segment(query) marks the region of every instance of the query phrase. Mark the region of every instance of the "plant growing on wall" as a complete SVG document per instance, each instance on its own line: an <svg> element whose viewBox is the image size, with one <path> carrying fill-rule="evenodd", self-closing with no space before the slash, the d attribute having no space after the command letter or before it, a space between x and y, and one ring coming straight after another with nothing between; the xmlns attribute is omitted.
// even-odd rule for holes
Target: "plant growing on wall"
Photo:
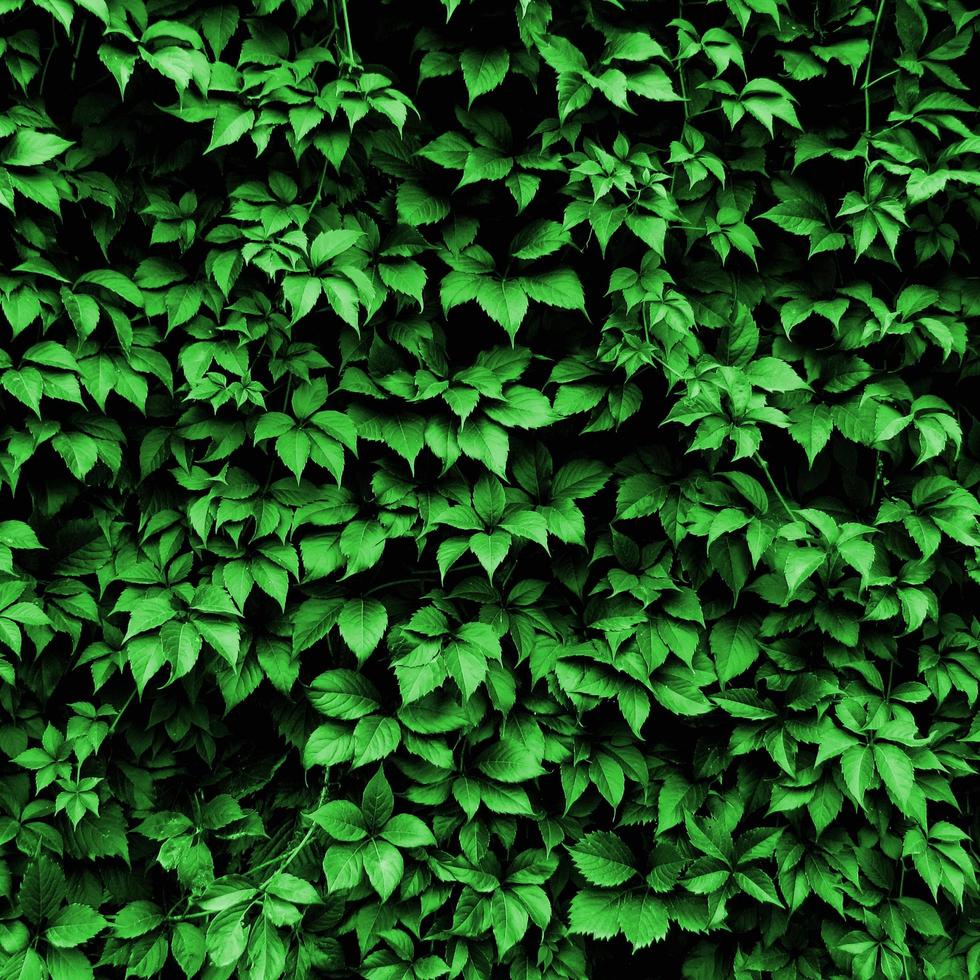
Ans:
<svg viewBox="0 0 980 980"><path fill-rule="evenodd" d="M150 977L582 980L615 977L950 980L980 975L977 868L980 654L980 431L973 409L980 288L972 253L980 213L974 35L980 14L958 0L516 0L363 0L0 0L0 895L0 980Z"/></svg>

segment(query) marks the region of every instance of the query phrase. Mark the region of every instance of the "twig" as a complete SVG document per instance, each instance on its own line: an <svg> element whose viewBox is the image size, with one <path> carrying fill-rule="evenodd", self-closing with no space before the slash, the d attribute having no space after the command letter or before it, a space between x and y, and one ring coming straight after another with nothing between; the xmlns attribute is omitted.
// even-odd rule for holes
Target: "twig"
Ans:
<svg viewBox="0 0 980 980"><path fill-rule="evenodd" d="M307 223L311 219L314 211L320 200L329 160L324 153L324 160L319 179L313 200L307 212Z"/></svg>
<svg viewBox="0 0 980 980"><path fill-rule="evenodd" d="M52 21L52 35L51 46L45 60L39 81L39 94L43 94L46 77L48 70L57 42L54 25Z"/></svg>
<svg viewBox="0 0 980 980"><path fill-rule="evenodd" d="M678 28L678 55L676 61L678 77L680 85L684 118L684 125L682 131L682 140L685 135L690 116L688 102L686 80L680 48L680 31ZM675 164L671 173L669 192L673 195L678 164ZM678 7L678 18L683 20L684 8L684 0L679 0Z"/></svg>
<svg viewBox="0 0 980 980"><path fill-rule="evenodd" d="M343 17L347 48L348 59L351 66L357 65L353 47L347 5L347 0L340 0L340 3Z"/></svg>
<svg viewBox="0 0 980 980"><path fill-rule="evenodd" d="M134 688L129 695L126 700L118 711L117 714L109 726L106 734L111 735L115 729L121 717L132 702L136 696L137 692Z"/></svg>
<svg viewBox="0 0 980 980"><path fill-rule="evenodd" d="M79 32L73 54L72 66L70 73L71 81L75 80L77 66L81 48L87 24L87 20L82 22L81 28Z"/></svg>
<svg viewBox="0 0 980 980"><path fill-rule="evenodd" d="M865 141L864 152L866 165L865 170L865 180L866 182L870 163L870 143L871 113L870 98L871 74L873 55L886 0L879 0L868 51L862 88L863 92L865 117L864 136Z"/></svg>
<svg viewBox="0 0 980 980"><path fill-rule="evenodd" d="M762 470L770 486L784 509L790 518L794 521L798 520L798 515L791 509L775 482L772 476L768 465L757 451L752 457Z"/></svg>
<svg viewBox="0 0 980 980"><path fill-rule="evenodd" d="M275 872L261 884L260 890L266 886L276 875L282 873L309 842L316 830L317 824L311 821L310 826L297 844L283 855L278 855L263 862L250 869L250 874L279 862ZM323 803L327 790L327 783L325 779L314 810L318 809Z"/></svg>

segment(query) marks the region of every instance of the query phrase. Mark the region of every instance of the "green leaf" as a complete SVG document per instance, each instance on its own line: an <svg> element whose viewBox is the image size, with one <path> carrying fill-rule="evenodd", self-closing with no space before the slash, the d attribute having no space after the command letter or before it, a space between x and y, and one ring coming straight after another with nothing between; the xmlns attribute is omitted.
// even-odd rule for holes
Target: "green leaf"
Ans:
<svg viewBox="0 0 980 980"><path fill-rule="evenodd" d="M432 846L436 844L436 840L429 829L419 817L407 813L393 816L384 826L381 831L381 837L398 847L406 848Z"/></svg>
<svg viewBox="0 0 980 980"><path fill-rule="evenodd" d="M348 761L353 757L354 751L353 737L349 729L337 723L325 723L314 729L307 740L303 749L303 763L306 768L311 768L316 765L327 767Z"/></svg>
<svg viewBox="0 0 980 980"><path fill-rule="evenodd" d="M593 889L582 889L573 896L569 910L570 932L588 935L601 939L610 939L618 933L620 926L620 909L623 899L619 893L614 891L600 891Z"/></svg>
<svg viewBox="0 0 980 980"><path fill-rule="evenodd" d="M501 521L506 504L506 498L503 487L498 479L484 475L478 480L473 492L473 506L485 525L492 528Z"/></svg>
<svg viewBox="0 0 980 980"><path fill-rule="evenodd" d="M784 361L774 357L762 357L752 361L747 368L745 373L750 382L755 386L760 387L767 391L784 392L804 389L809 387L791 366Z"/></svg>
<svg viewBox="0 0 980 980"><path fill-rule="evenodd" d="M141 290L128 276L116 270L110 269L96 269L85 273L79 277L75 284L75 289L78 285L91 283L110 291L138 308L144 307L144 298Z"/></svg>
<svg viewBox="0 0 980 980"><path fill-rule="evenodd" d="M581 283L576 273L572 270L563 268L547 273L521 278L521 284L524 290L531 299L549 306L572 310L585 310L585 300Z"/></svg>
<svg viewBox="0 0 980 980"><path fill-rule="evenodd" d="M476 289L475 299L487 315L504 328L513 342L518 330L528 310L528 298L523 285L523 280L488 279L481 279Z"/></svg>
<svg viewBox="0 0 980 980"><path fill-rule="evenodd" d="M791 424L788 431L791 437L804 448L811 468L816 457L829 441L832 430L832 418L830 409L824 405L807 405L794 410L791 414Z"/></svg>
<svg viewBox="0 0 980 980"><path fill-rule="evenodd" d="M506 49L499 47L489 50L481 50L469 48L463 51L460 57L460 63L464 80L469 96L469 106L478 97L495 89L501 84L507 73L510 63L510 58Z"/></svg>
<svg viewBox="0 0 980 980"><path fill-rule="evenodd" d="M237 7L231 6L215 6L205 11L202 20L202 31L209 44L216 59L220 59L223 51L237 30L240 15Z"/></svg>
<svg viewBox="0 0 980 980"><path fill-rule="evenodd" d="M539 762L529 755L523 745L507 740L500 740L494 745L482 752L477 761L478 768L490 778L506 783L519 783L533 779L544 772Z"/></svg>
<svg viewBox="0 0 980 980"><path fill-rule="evenodd" d="M154 629L174 618L178 614L169 600L162 596L146 597L130 615L129 624L124 639L125 640L148 630Z"/></svg>
<svg viewBox="0 0 980 980"><path fill-rule="evenodd" d="M359 663L363 663L377 647L387 628L388 619L386 609L378 600L372 599L356 598L345 603L338 618L338 625L342 637L357 657Z"/></svg>
<svg viewBox="0 0 980 980"><path fill-rule="evenodd" d="M187 922L180 922L175 925L171 938L171 951L175 960L185 976L189 978L197 974L203 965L206 954L205 934L197 926Z"/></svg>
<svg viewBox="0 0 980 980"><path fill-rule="evenodd" d="M784 574L790 595L795 593L800 584L810 578L824 563L826 556L822 550L812 547L800 547L791 551L784 564Z"/></svg>
<svg viewBox="0 0 980 980"><path fill-rule="evenodd" d="M395 719L373 716L360 719L354 731L354 766L361 766L384 758L394 752L401 740L400 727Z"/></svg>
<svg viewBox="0 0 980 980"><path fill-rule="evenodd" d="M875 764L872 749L864 744L860 744L846 749L841 756L841 766L845 782L849 791L859 805L863 805L864 795L871 785L875 770Z"/></svg>
<svg viewBox="0 0 980 980"><path fill-rule="evenodd" d="M404 872L404 862L399 851L385 840L372 839L365 845L363 853L364 868L372 886L383 901L387 901L403 878Z"/></svg>
<svg viewBox="0 0 980 980"><path fill-rule="evenodd" d="M580 842L569 848L569 852L577 869L590 883L606 887L621 885L636 875L635 857L622 841L615 834L605 831L596 831L586 835Z"/></svg>
<svg viewBox="0 0 980 980"><path fill-rule="evenodd" d="M528 260L544 257L557 251L571 240L568 232L560 222L547 220L536 220L526 226L516 235L511 243L510 251L514 258Z"/></svg>
<svg viewBox="0 0 980 980"><path fill-rule="evenodd" d="M10 324L14 335L18 335L28 328L38 317L41 311L38 295L33 289L21 288L3 295L2 308L4 315ZM5 372L5 377L16 372Z"/></svg>
<svg viewBox="0 0 980 980"><path fill-rule="evenodd" d="M406 259L398 262L386 262L379 264L378 269L379 274L385 285L394 290L415 299L421 309L423 305L423 293L427 280L427 275L424 267L416 261Z"/></svg>
<svg viewBox="0 0 980 980"><path fill-rule="evenodd" d="M294 475L298 484L309 459L311 448L311 441L306 432L300 429L291 429L278 437L275 444L276 452L279 457L286 466Z"/></svg>
<svg viewBox="0 0 980 980"><path fill-rule="evenodd" d="M898 898L897 902L901 908L903 916L910 926L922 935L927 936L948 936L948 932L944 926L936 909L928 903L918 898L904 896Z"/></svg>
<svg viewBox="0 0 980 980"><path fill-rule="evenodd" d="M571 462L560 468L552 480L552 492L555 498L578 499L592 497L602 489L610 477L610 472L606 466L597 460L579 459Z"/></svg>
<svg viewBox="0 0 980 980"><path fill-rule="evenodd" d="M0 378L0 383L8 393L32 410L36 416L40 419L40 406L43 390L43 378L39 370L29 367L18 371L8 370Z"/></svg>
<svg viewBox="0 0 980 980"><path fill-rule="evenodd" d="M18 129L11 140L0 154L0 162L7 166L20 167L36 166L49 162L75 143L50 133L44 133L27 129Z"/></svg>
<svg viewBox="0 0 980 980"><path fill-rule="evenodd" d="M328 848L324 857L323 866L330 891L334 892L356 887L362 881L364 862L363 854L364 845L359 843L355 845L345 844L337 844Z"/></svg>
<svg viewBox="0 0 980 980"><path fill-rule="evenodd" d="M410 226L419 226L440 221L449 214L449 204L445 199L431 194L420 185L409 182L400 183L397 193L397 210L400 219Z"/></svg>
<svg viewBox="0 0 980 980"><path fill-rule="evenodd" d="M774 885L770 877L761 869L754 867L749 867L735 872L734 879L736 885L744 892L759 902L782 906Z"/></svg>
<svg viewBox="0 0 980 980"><path fill-rule="evenodd" d="M381 700L378 692L371 682L361 674L350 670L330 670L314 679L310 685L310 700L317 710L328 717L346 720L355 720L377 711L380 707Z"/></svg>
<svg viewBox="0 0 980 980"><path fill-rule="evenodd" d="M286 872L279 872L271 878L265 886L268 893L289 902L300 905L316 904L320 902L320 895L310 882L293 874Z"/></svg>
<svg viewBox="0 0 980 980"><path fill-rule="evenodd" d="M528 912L517 896L505 890L499 890L494 893L490 901L490 911L491 925L497 946L498 954L502 956L522 939L527 931L529 920Z"/></svg>
<svg viewBox="0 0 980 980"><path fill-rule="evenodd" d="M230 966L238 961L245 950L247 942L247 936L243 920L244 907L238 906L221 910L210 921L206 935L206 947L210 961L217 967Z"/></svg>
<svg viewBox="0 0 980 980"><path fill-rule="evenodd" d="M477 645L460 638L451 638L444 646L442 653L448 672L467 701L484 681L487 673L487 654Z"/></svg>
<svg viewBox="0 0 980 980"><path fill-rule="evenodd" d="M23 874L19 894L19 904L25 918L32 924L37 924L49 918L61 906L66 894L65 876L60 867L46 854L41 853L28 865Z"/></svg>
<svg viewBox="0 0 980 980"><path fill-rule="evenodd" d="M724 684L743 673L754 663L760 654L760 650L757 639L758 625L753 619L731 616L712 625L710 637L710 646L714 658L719 680Z"/></svg>
<svg viewBox="0 0 980 980"><path fill-rule="evenodd" d="M661 941L666 937L669 927L669 920L666 902L648 893L640 896L629 896L623 899L619 912L619 926L627 940L632 944L634 950L646 947Z"/></svg>
<svg viewBox="0 0 980 980"><path fill-rule="evenodd" d="M325 265L357 244L363 237L363 232L359 230L341 229L332 229L319 233L310 246L310 257L315 266Z"/></svg>
<svg viewBox="0 0 980 980"><path fill-rule="evenodd" d="M49 924L45 932L45 939L54 946L65 948L71 948L82 945L103 930L107 924L106 919L90 906L82 904L72 904L66 906L50 919Z"/></svg>
<svg viewBox="0 0 980 980"><path fill-rule="evenodd" d="M283 294L290 308L291 314L291 322L296 323L311 312L316 304L323 289L323 284L321 280L315 277L307 275L293 275L283 278Z"/></svg>
<svg viewBox="0 0 980 980"><path fill-rule="evenodd" d="M278 978L282 975L286 965L287 949L283 940L270 918L262 915L254 924L249 933L247 961L249 965L251 977Z"/></svg>
<svg viewBox="0 0 980 980"><path fill-rule="evenodd" d="M340 549L347 561L347 574L353 574L373 567L380 558L385 546L385 534L380 525L370 521L353 521L346 526L340 537Z"/></svg>
<svg viewBox="0 0 980 980"><path fill-rule="evenodd" d="M474 420L458 433L458 445L463 454L484 464L490 471L503 479L506 475L506 469L510 444L507 432L497 424L481 420Z"/></svg>
<svg viewBox="0 0 980 980"><path fill-rule="evenodd" d="M391 788L384 774L383 768L381 766L365 787L362 798L362 810L367 827L373 832L384 826L391 816L394 805L394 800Z"/></svg>
<svg viewBox="0 0 980 980"><path fill-rule="evenodd" d="M492 579L495 572L505 558L511 546L512 538L508 531L498 530L491 533L478 532L469 538L469 546L487 573L488 577Z"/></svg>
<svg viewBox="0 0 980 980"><path fill-rule="evenodd" d="M138 900L127 904L117 913L113 921L113 930L116 936L125 939L137 938L153 931L164 921L161 910L155 903L144 900Z"/></svg>
<svg viewBox="0 0 980 980"><path fill-rule="evenodd" d="M31 550L44 549L33 529L27 524L21 521L13 520L0 521L0 543L10 548Z"/></svg>
<svg viewBox="0 0 980 980"><path fill-rule="evenodd" d="M98 447L94 439L82 432L62 433L54 437L51 444L63 460L70 473L79 480L84 480L96 464L98 460Z"/></svg>
<svg viewBox="0 0 980 980"><path fill-rule="evenodd" d="M237 665L241 649L241 635L238 625L234 622L203 618L196 620L195 624L207 643L233 668Z"/></svg>
<svg viewBox="0 0 980 980"><path fill-rule="evenodd" d="M907 809L915 782L915 774L913 765L906 752L897 746L884 742L874 742L874 758L875 766L890 796L903 810Z"/></svg>
<svg viewBox="0 0 980 980"><path fill-rule="evenodd" d="M108 43L104 43L99 46L97 53L100 59L115 79L121 98L124 98L126 89L135 69L136 55Z"/></svg>
<svg viewBox="0 0 980 980"><path fill-rule="evenodd" d="M658 672L657 679L653 682L652 691L657 701L669 711L682 716L694 716L709 713L712 709L712 705L704 696L695 683L693 673L682 668L667 665Z"/></svg>
<svg viewBox="0 0 980 980"><path fill-rule="evenodd" d="M351 842L362 840L368 836L367 826L361 812L352 802L340 800L336 800L325 803L312 814L312 820L326 831L329 835L337 840Z"/></svg>

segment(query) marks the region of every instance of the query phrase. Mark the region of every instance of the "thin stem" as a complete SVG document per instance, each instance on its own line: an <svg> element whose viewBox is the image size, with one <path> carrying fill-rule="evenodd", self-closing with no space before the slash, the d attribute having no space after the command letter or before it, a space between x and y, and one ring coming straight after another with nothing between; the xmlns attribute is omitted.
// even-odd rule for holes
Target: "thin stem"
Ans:
<svg viewBox="0 0 980 980"><path fill-rule="evenodd" d="M690 118L685 74L680 49L680 30L678 30L678 53L676 64L682 99L682 108L684 116L684 126L682 130L682 140L686 132L686 128ZM673 196L678 165L675 164L671 174L669 192ZM683 20L684 8L684 0L678 0L678 18Z"/></svg>
<svg viewBox="0 0 980 980"><path fill-rule="evenodd" d="M894 69L879 76L868 83L867 87L869 88L888 78L900 73L901 69Z"/></svg>
<svg viewBox="0 0 980 980"><path fill-rule="evenodd" d="M78 35L73 54L73 60L70 75L73 82L76 75L76 70L82 44L87 24L87 20L82 22L82 25Z"/></svg>
<svg viewBox="0 0 980 980"><path fill-rule="evenodd" d="M272 878L281 873L286 869L311 840L317 828L317 824L311 820L310 825L306 832L299 842L286 854L274 873L263 885L263 888ZM325 780L322 786L315 809L319 809L325 798L327 790L327 784Z"/></svg>
<svg viewBox="0 0 980 980"><path fill-rule="evenodd" d="M286 374L286 384L283 399L283 408L288 411L293 381L295 376L291 373ZM267 492L270 485L275 468L275 464L277 457L275 454L270 454L270 463L263 489L263 493Z"/></svg>
<svg viewBox="0 0 980 980"><path fill-rule="evenodd" d="M666 370L673 374L677 379L683 379L684 375L670 365L658 355L652 351L649 351L648 354L654 361L662 366Z"/></svg>
<svg viewBox="0 0 980 980"><path fill-rule="evenodd" d="M39 94L43 94L46 77L51 60L57 45L57 40L55 32L54 24L52 21L52 34L51 45L44 63L39 81Z"/></svg>
<svg viewBox="0 0 980 980"><path fill-rule="evenodd" d="M213 914L212 912L206 910L202 911L179 914L169 914L166 916L167 920L173 922L190 920L207 917Z"/></svg>
<svg viewBox="0 0 980 980"><path fill-rule="evenodd" d="M315 193L314 198L307 212L307 222L311 219L313 213L320 200L329 160L325 155L323 164Z"/></svg>
<svg viewBox="0 0 980 980"><path fill-rule="evenodd" d="M310 826L297 844L283 855L278 855L263 862L250 869L250 874L280 862L271 876L265 880L260 888L264 888L275 875L282 873L309 842L316 830L317 824L311 821ZM323 804L327 789L327 784L325 780L314 809L318 809Z"/></svg>
<svg viewBox="0 0 980 980"><path fill-rule="evenodd" d="M420 571L413 576L384 582L368 589L363 593L364 597L392 588L403 585L416 584L421 580L429 579L433 580L437 578L436 574ZM482 568L478 562L470 562L454 566L449 570L456 572Z"/></svg>
<svg viewBox="0 0 980 980"><path fill-rule="evenodd" d="M789 506L775 482L772 476L768 465L757 451L752 457L762 470L771 488L782 506L790 518L794 521L798 520L797 516Z"/></svg>
<svg viewBox="0 0 980 980"><path fill-rule="evenodd" d="M346 39L348 59L351 67L357 64L354 52L348 14L347 4L346 0L340 0L340 3L342 12Z"/></svg>
<svg viewBox="0 0 980 980"><path fill-rule="evenodd" d="M126 700L109 726L107 731L107 735L111 735L117 726L118 723L122 716L136 696L137 692L134 688L129 695Z"/></svg>
<svg viewBox="0 0 980 980"><path fill-rule="evenodd" d="M403 585L416 584L421 579L434 579L437 577L433 574L420 572L414 577L408 577L385 582L366 590L362 595L367 596L392 588Z"/></svg>
<svg viewBox="0 0 980 980"><path fill-rule="evenodd" d="M883 465L880 450L875 450L875 469L871 491L870 506L872 509L876 503Z"/></svg>
<svg viewBox="0 0 980 980"><path fill-rule="evenodd" d="M885 5L886 0L879 0L865 66L864 80L862 85L864 102L865 122L864 130L865 142L864 152L866 163L866 177L867 175L867 165L870 161L870 141L871 119L870 97L871 73L874 50Z"/></svg>

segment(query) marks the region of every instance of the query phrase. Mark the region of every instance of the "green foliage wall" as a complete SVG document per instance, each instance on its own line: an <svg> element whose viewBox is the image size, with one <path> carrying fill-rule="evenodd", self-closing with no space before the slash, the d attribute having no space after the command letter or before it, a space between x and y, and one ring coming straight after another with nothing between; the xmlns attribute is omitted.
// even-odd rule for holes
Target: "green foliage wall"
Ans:
<svg viewBox="0 0 980 980"><path fill-rule="evenodd" d="M0 922L0 980L146 977L581 980L588 978L963 978L980 976L977 872L979 433L976 418L980 142L971 72L979 13L958 0L441 0L0 0Z"/></svg>

